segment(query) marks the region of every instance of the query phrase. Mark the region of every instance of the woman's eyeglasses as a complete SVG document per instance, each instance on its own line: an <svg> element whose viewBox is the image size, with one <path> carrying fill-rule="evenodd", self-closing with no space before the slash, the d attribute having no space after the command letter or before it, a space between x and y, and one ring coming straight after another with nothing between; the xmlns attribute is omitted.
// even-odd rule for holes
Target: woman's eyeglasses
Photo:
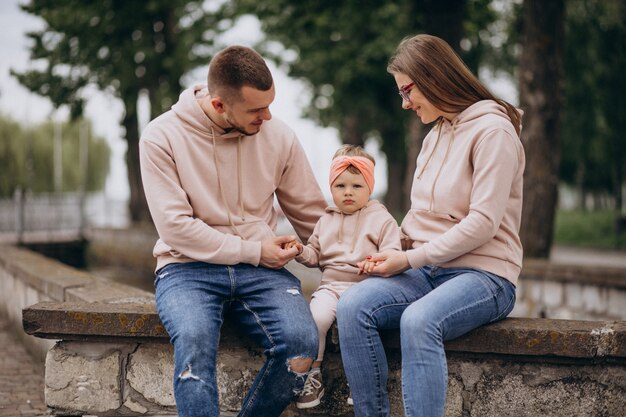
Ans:
<svg viewBox="0 0 626 417"><path fill-rule="evenodd" d="M398 90L399 95L401 96L403 100L409 102L411 101L409 95L412 89L415 85L416 84L412 82L408 84L400 87Z"/></svg>

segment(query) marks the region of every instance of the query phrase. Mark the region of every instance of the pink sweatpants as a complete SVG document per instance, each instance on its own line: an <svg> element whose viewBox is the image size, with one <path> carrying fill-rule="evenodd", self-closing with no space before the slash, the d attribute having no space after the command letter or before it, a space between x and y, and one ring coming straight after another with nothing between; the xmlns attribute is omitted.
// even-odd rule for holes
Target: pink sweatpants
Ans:
<svg viewBox="0 0 626 417"><path fill-rule="evenodd" d="M357 282L329 282L322 285L313 293L310 304L310 308L314 319L318 329L319 337L319 347L317 361L322 361L325 349L327 333L335 320L336 316L336 307L340 297L344 291Z"/></svg>

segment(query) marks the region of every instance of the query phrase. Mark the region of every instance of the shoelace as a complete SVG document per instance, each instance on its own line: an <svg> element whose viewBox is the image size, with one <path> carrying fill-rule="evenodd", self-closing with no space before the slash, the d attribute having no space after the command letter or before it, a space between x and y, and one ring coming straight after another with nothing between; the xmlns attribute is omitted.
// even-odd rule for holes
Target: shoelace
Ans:
<svg viewBox="0 0 626 417"><path fill-rule="evenodd" d="M314 389L318 389L321 388L322 384L318 379L311 377L309 377L305 383L305 384L303 388L303 395L308 395L313 394Z"/></svg>

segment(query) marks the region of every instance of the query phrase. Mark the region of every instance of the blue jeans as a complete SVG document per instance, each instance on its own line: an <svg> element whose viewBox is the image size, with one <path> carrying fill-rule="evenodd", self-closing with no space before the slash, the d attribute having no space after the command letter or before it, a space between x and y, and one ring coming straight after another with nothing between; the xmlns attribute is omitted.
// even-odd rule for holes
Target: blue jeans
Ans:
<svg viewBox="0 0 626 417"><path fill-rule="evenodd" d="M427 267L408 271L391 278L370 277L347 290L340 299L337 309L337 319L343 364L353 397L356 417L387 417L390 413L387 386L388 369L386 355L379 335L380 330L400 328L402 363L402 384L405 416L410 417L435 417L444 415L447 384L447 365L443 342L456 338L482 325L502 319L509 314L515 304L515 286L505 279L490 273L474 269Z"/></svg>
<svg viewBox="0 0 626 417"><path fill-rule="evenodd" d="M157 311L174 345L174 391L179 417L219 417L218 394L216 376L216 360L221 325L225 313L232 314L242 329L265 349L266 360L244 401L239 416L269 417L278 416L302 388L307 374L294 372L290 369L289 360L299 358L316 358L318 348L318 333L307 302L302 295L300 281L285 269L276 270L244 264L231 266L193 262L167 265L158 271L155 282Z"/></svg>

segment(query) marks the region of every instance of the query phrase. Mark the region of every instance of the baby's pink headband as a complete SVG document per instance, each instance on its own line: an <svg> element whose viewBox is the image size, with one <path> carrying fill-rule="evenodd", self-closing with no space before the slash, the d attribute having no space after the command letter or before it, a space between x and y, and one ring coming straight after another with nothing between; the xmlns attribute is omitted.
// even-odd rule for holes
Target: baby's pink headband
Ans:
<svg viewBox="0 0 626 417"><path fill-rule="evenodd" d="M365 157L355 156L340 156L332 160L330 170L330 175L329 182L331 186L338 176L351 165L357 168L361 173L365 180L365 181L369 188L371 194L374 188L374 163L369 159Z"/></svg>

